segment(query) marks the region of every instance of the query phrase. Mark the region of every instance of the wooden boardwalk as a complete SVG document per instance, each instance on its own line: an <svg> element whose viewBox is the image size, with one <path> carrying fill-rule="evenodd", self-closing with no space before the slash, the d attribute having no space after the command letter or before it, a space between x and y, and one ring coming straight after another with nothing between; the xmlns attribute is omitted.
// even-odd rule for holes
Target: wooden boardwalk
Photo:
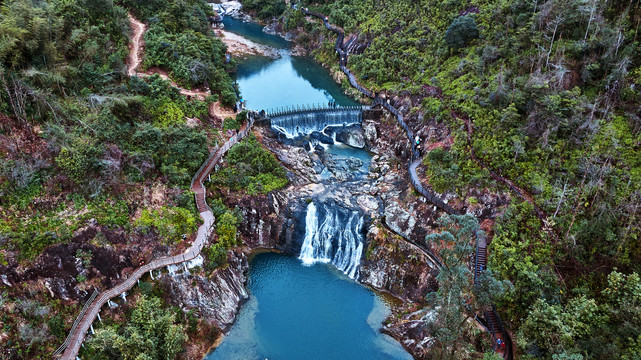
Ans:
<svg viewBox="0 0 641 360"><path fill-rule="evenodd" d="M311 12L306 7L301 10L305 15L320 18L327 29L337 34L335 49L339 57L339 66L349 79L350 84L364 95L375 100L373 104L380 104L395 116L399 124L405 132L411 147L411 154L408 166L408 171L412 185L416 191L437 207L449 214L458 215L462 214L443 201L435 194L424 187L417 174L416 170L421 161L420 154L417 149L414 139L414 133L405 122L402 113L387 100L383 99L375 93L359 84L354 74L347 68L347 64L351 46L342 42L345 37L343 29L330 24L327 16L319 13ZM513 359L511 338L505 329L495 308L491 306L483 312L484 321L477 318L478 322L488 330L492 339L494 352L506 359ZM487 264L487 241L480 231L476 235L477 240L474 270L474 283L476 284L479 277L486 268ZM516 192L518 196L528 200L512 183L508 182L509 187ZM504 343L504 347L498 346L498 340Z"/></svg>
<svg viewBox="0 0 641 360"><path fill-rule="evenodd" d="M81 319L76 328L74 328L65 342L67 345L61 359L74 360L87 333L103 305L112 298L116 297L133 287L142 276L146 273L166 266L180 263L194 259L199 255L213 229L215 219L213 214L206 202L206 192L203 185L203 181L226 152L249 132L254 121L254 115L250 114L248 121L239 132L211 154L196 173L192 180L191 189L195 194L196 205L204 223L198 228L196 237L191 246L182 254L157 259L136 269L126 280L114 287L101 293L81 315Z"/></svg>

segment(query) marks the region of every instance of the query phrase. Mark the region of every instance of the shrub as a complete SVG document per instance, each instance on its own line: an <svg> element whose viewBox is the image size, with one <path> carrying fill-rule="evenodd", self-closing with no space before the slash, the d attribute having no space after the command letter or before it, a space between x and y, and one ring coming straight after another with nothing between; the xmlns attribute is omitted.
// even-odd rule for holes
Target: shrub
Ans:
<svg viewBox="0 0 641 360"><path fill-rule="evenodd" d="M454 20L446 31L445 35L445 39L449 47L456 49L462 48L468 45L473 40L479 38L479 33L476 22L472 17L466 16L456 17Z"/></svg>
<svg viewBox="0 0 641 360"><path fill-rule="evenodd" d="M236 130L240 129L240 125L237 120L236 118L228 117L224 119L223 124L223 130Z"/></svg>
<svg viewBox="0 0 641 360"><path fill-rule="evenodd" d="M252 195L261 194L266 194L274 190L282 188L288 184L288 180L285 175L285 172L274 155L262 147L255 137L250 136L230 149L227 156L227 166L223 169L215 173L212 179L214 184L226 186L235 191L243 190Z"/></svg>
<svg viewBox="0 0 641 360"><path fill-rule="evenodd" d="M193 213L183 208L177 207L163 207L157 210L150 210L146 209L142 211L140 218L135 221L134 225L140 228L144 231L149 231L154 230L164 243L176 242L180 240L182 234L189 234L196 229L197 219Z"/></svg>

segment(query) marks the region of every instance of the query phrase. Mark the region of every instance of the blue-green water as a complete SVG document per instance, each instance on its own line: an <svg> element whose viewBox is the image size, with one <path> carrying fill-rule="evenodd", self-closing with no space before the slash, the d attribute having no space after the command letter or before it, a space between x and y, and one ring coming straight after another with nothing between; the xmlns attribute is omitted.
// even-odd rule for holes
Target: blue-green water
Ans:
<svg viewBox="0 0 641 360"><path fill-rule="evenodd" d="M247 107L254 110L268 110L282 107L307 104L327 104L331 101L335 101L339 105L359 105L356 101L343 93L340 87L331 77L328 70L306 57L297 57L289 55L289 43L278 36L269 35L262 32L262 27L256 24L247 23L231 19L224 19L225 30L245 37L255 42L271 46L281 50L281 58L276 60L257 56L251 57L239 63L236 76L243 99L247 102Z"/></svg>
<svg viewBox="0 0 641 360"><path fill-rule="evenodd" d="M373 292L347 277L330 264L317 263L312 266L303 266L300 259L271 253L257 255L250 263L248 286L251 298L240 310L236 322L219 347L205 357L206 360L275 360L412 359L396 341L378 331L389 310L387 304ZM340 88L331 78L328 71L309 59L289 56L286 49L290 46L280 38L263 33L258 25L225 19L225 30L244 36L254 41L282 49L282 56L278 61L255 56L239 64L237 81L249 108L259 110L302 104L336 102L341 105L355 105L355 101L342 93ZM342 145L328 145L325 150L339 157L355 157L364 161L363 172L369 167L370 155L366 151Z"/></svg>
<svg viewBox="0 0 641 360"><path fill-rule="evenodd" d="M310 267L302 266L299 259L271 253L256 255L250 266L248 287L252 298L244 305L232 330L217 349L205 357L206 360L261 359L279 360L406 359L412 359L393 339L380 333L378 329L389 311L385 303L370 290L349 279L329 264L316 264Z"/></svg>

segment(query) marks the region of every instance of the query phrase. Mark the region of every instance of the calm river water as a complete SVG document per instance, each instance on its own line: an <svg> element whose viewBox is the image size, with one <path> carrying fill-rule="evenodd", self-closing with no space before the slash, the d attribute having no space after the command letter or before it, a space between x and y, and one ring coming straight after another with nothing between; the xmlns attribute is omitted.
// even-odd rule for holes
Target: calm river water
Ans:
<svg viewBox="0 0 641 360"><path fill-rule="evenodd" d="M412 359L396 341L378 331L389 310L387 303L372 291L344 275L330 264L318 263L312 266L304 266L298 258L271 253L262 253L251 259L248 285L250 300L242 308L234 325L219 347L205 357L206 360L263 359L277 360ZM282 57L278 59L252 58L239 65L237 78L243 97L251 109L260 110L302 104L336 102L342 105L355 105L356 101L344 95L325 69L307 58L293 57L287 54L288 43L278 37L264 34L258 25L225 19L225 30L242 35L252 40L282 49ZM358 150L351 149L345 149L349 156L359 156ZM337 146L328 151L342 152Z"/></svg>

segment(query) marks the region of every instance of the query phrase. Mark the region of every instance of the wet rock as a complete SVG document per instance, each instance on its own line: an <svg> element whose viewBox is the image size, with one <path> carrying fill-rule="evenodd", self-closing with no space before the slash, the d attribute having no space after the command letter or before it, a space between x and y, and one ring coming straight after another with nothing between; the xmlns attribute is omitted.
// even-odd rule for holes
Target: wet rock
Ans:
<svg viewBox="0 0 641 360"><path fill-rule="evenodd" d="M417 312L404 315L398 320L385 326L380 330L384 333L389 335L398 340L409 353L416 359L431 359L430 350L435 341L425 325L425 318L431 316L431 313L424 314L422 310Z"/></svg>
<svg viewBox="0 0 641 360"><path fill-rule="evenodd" d="M347 166L352 170L359 170L363 165L363 161L357 158L349 157L346 161Z"/></svg>
<svg viewBox="0 0 641 360"><path fill-rule="evenodd" d="M336 140L343 143L355 148L365 148L366 145L364 131L360 125L351 125L353 126L341 127L334 127L333 130L336 134Z"/></svg>
<svg viewBox="0 0 641 360"><path fill-rule="evenodd" d="M334 143L333 139L329 136L323 133L318 131L315 131L310 134L310 139L313 139L318 141L324 144L334 144Z"/></svg>

